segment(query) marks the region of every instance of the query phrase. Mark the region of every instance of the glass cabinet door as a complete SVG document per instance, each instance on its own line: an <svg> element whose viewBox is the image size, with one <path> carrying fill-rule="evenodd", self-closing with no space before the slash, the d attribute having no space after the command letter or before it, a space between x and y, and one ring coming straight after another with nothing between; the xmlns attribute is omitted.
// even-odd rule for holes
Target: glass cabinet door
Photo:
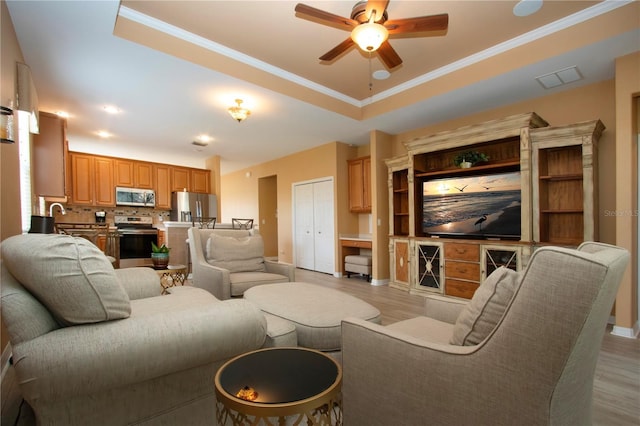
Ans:
<svg viewBox="0 0 640 426"><path fill-rule="evenodd" d="M441 243L421 243L419 241L416 245L416 256L417 260L416 265L416 278L415 289L421 292L430 292L443 293L444 289L444 284L443 263L442 258L443 252Z"/></svg>
<svg viewBox="0 0 640 426"><path fill-rule="evenodd" d="M521 247L497 246L490 246L484 245L482 248L482 257L481 261L482 269L482 281L494 271L500 267L504 266L515 271L521 271L521 265L522 251Z"/></svg>

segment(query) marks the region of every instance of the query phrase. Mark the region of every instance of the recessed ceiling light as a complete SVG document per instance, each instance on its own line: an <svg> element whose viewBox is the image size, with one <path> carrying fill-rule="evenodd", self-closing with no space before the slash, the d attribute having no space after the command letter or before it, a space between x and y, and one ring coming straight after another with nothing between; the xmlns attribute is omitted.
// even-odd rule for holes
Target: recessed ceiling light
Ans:
<svg viewBox="0 0 640 426"><path fill-rule="evenodd" d="M211 141L212 141L213 138L210 136L206 134L201 134L196 137L196 140L205 144Z"/></svg>
<svg viewBox="0 0 640 426"><path fill-rule="evenodd" d="M105 105L103 108L105 111L106 112L110 114L116 114L120 113L120 109L115 106L109 105Z"/></svg>
<svg viewBox="0 0 640 426"><path fill-rule="evenodd" d="M513 11L514 15L517 16L522 17L531 15L537 12L541 8L543 4L543 0L521 0L514 6Z"/></svg>
<svg viewBox="0 0 640 426"><path fill-rule="evenodd" d="M109 132L103 130L99 130L98 132L97 130L97 135L102 138L108 138L112 136Z"/></svg>
<svg viewBox="0 0 640 426"><path fill-rule="evenodd" d="M63 118L68 118L70 117L69 113L68 113L64 111L57 111L55 114L60 117Z"/></svg>
<svg viewBox="0 0 640 426"><path fill-rule="evenodd" d="M375 70L372 75L374 79L379 80L384 80L390 77L390 75L389 71L385 70Z"/></svg>

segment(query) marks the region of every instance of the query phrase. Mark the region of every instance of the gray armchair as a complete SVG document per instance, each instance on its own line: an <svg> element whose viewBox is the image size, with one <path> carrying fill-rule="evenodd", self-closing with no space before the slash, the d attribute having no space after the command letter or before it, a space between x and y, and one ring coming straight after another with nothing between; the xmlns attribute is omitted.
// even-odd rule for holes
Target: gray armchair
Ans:
<svg viewBox="0 0 640 426"><path fill-rule="evenodd" d="M152 268L133 268L114 270L99 249L84 239L65 235L29 234L8 238L2 242L2 317L10 339L13 363L22 396L33 409L38 424L78 425L171 424L215 424L215 396L213 379L218 368L233 356L262 347L266 337L266 320L258 308L244 300L220 301L204 290L188 287L171 288L172 294L162 296L158 275Z"/></svg>
<svg viewBox="0 0 640 426"><path fill-rule="evenodd" d="M264 258L264 246L261 237L256 230L202 229L193 227L188 230L189 243L192 265L192 282L194 286L205 289L221 300L242 296L246 290L256 285L295 281L295 267L291 264L271 260Z"/></svg>
<svg viewBox="0 0 640 426"><path fill-rule="evenodd" d="M342 323L343 389L344 423L351 425L515 425L591 425L591 402L595 367L610 311L629 258L627 250L601 243L584 243L576 250L546 246L535 251L525 271L518 274L500 270L501 277L488 277L468 304L436 297L428 298L426 316L396 323L386 327L355 319L347 319ZM491 319L495 324L477 327L483 314L478 310L492 305ZM466 322L479 313L475 323Z"/></svg>

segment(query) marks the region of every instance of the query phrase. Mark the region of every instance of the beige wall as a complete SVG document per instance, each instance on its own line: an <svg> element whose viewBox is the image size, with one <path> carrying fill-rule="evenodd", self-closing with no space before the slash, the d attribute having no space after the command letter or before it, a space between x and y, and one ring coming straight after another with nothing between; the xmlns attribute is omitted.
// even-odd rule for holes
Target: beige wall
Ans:
<svg viewBox="0 0 640 426"><path fill-rule="evenodd" d="M631 224L632 218L621 218L604 213L623 209L633 212L637 207L637 177L637 170L635 144L631 143L633 139L632 106L631 97L640 92L638 70L638 53L618 60L616 79L601 82L443 122L395 135L386 135L380 132L371 132L369 148L349 148L342 144L333 143L234 173L222 177L222 196L225 206L223 215L243 208L252 209L257 203L255 185L252 179L274 173L278 175L279 253L281 260L292 261L291 216L291 183L331 175L331 169L335 171L337 199L345 199L336 213L338 233L373 233L375 241L374 252L375 260L374 279L388 279L388 231L377 226L377 218L388 227L388 201L386 169L381 161L385 158L406 154L402 141L484 121L530 111L535 112L549 122L552 127L600 118L606 127L599 143L599 208L600 240L629 248L637 259L636 232L630 233L628 229L637 229L637 223ZM370 228L368 215L353 215L348 212L347 173L339 173L347 159L370 154L376 166L372 166L373 208ZM620 326L630 327L637 322L637 266L625 278L617 303L617 321ZM336 146L344 148L343 158L338 156ZM616 185L616 182L632 182L631 185ZM247 170L255 174L249 178L245 177ZM617 133L621 128L625 131L621 138ZM628 117L622 121L620 114ZM626 201L619 201L624 196Z"/></svg>
<svg viewBox="0 0 640 426"><path fill-rule="evenodd" d="M609 219L617 222L615 241L617 244L631 251L631 266L625 273L616 301L616 326L628 328L638 327L638 265L636 261L638 257L638 243L637 239L638 231L638 167L637 124L639 112L636 107L636 99L640 94L640 51L616 60L616 81L615 88L616 110L616 126L618 130L616 137L616 158L615 169L607 169L619 184L614 187L616 198L614 210L616 214Z"/></svg>
<svg viewBox="0 0 640 426"><path fill-rule="evenodd" d="M22 233L21 226L20 199L19 186L18 149L19 141L14 144L0 144L0 185L2 189L0 195L0 240ZM0 85L0 103L5 107L10 102L15 103L15 84L16 62L24 62L23 56L19 46L13 25L5 1L0 1L1 32ZM6 331L3 323L0 328L0 343L3 351L8 342Z"/></svg>
<svg viewBox="0 0 640 426"><path fill-rule="evenodd" d="M357 150L339 142L331 142L324 145L275 160L221 176L221 186L222 222L228 222L233 217L259 217L258 179L270 176L277 176L278 243L278 256L281 261L293 262L292 217L292 184L327 177L334 177L334 200L336 208L335 219L336 241L336 253L338 253L338 233L358 233L358 217L348 213L348 189L346 184L348 171L347 159L357 157ZM338 256L336 256L336 270L338 270Z"/></svg>

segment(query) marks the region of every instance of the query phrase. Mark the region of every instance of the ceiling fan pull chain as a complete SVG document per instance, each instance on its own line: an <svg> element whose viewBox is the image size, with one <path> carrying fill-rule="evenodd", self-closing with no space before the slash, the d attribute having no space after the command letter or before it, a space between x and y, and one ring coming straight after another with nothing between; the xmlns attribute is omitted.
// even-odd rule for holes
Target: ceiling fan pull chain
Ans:
<svg viewBox="0 0 640 426"><path fill-rule="evenodd" d="M372 54L373 53L369 52L369 90L372 91L372 85L373 87L372 78Z"/></svg>

